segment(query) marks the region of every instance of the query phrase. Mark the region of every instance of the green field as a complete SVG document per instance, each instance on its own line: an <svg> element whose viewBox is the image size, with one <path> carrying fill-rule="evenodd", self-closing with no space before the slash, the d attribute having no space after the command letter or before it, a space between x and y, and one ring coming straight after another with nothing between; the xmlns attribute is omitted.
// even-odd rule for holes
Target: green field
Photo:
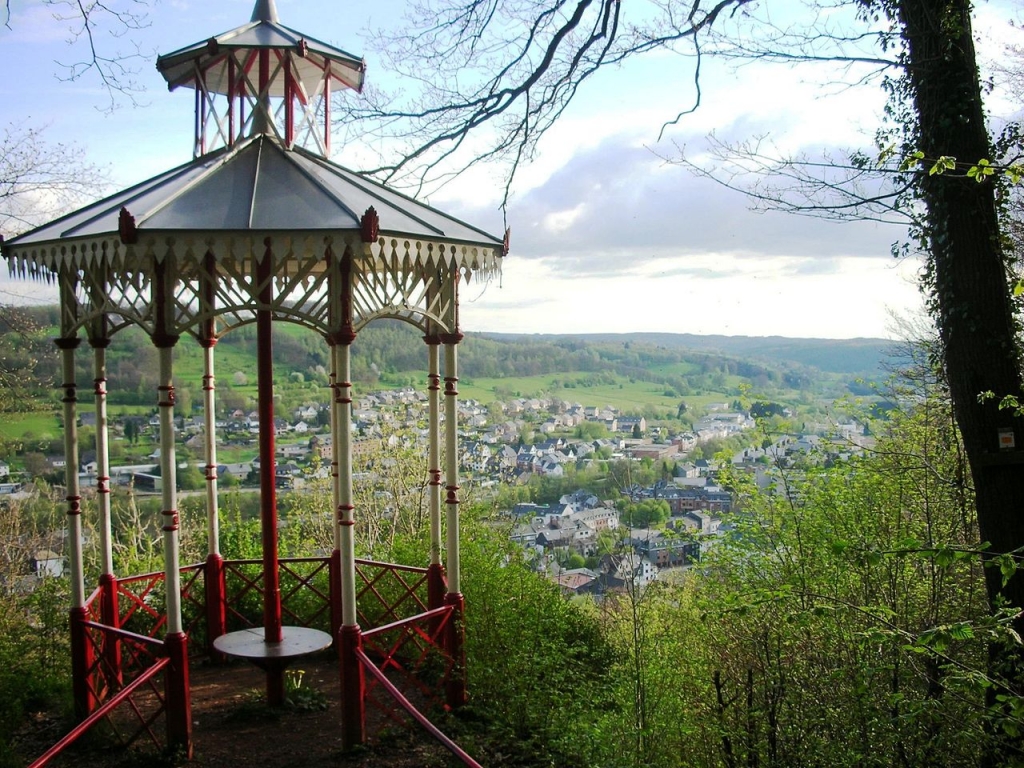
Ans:
<svg viewBox="0 0 1024 768"><path fill-rule="evenodd" d="M682 400L690 406L704 407L713 403L730 402L736 398L737 390L731 394L714 392L690 396L666 395L666 386L652 382L632 381L624 377L616 377L618 383L587 386L565 386L561 382L575 378L580 374L547 375L516 378L481 378L460 380L458 388L460 399L474 399L486 404L501 398L498 394L513 393L513 397L537 397L543 394L587 406L599 407L612 406L622 411L642 411L646 406L675 412Z"/></svg>
<svg viewBox="0 0 1024 768"><path fill-rule="evenodd" d="M6 413L0 421L0 439L10 442L23 440L27 438L34 440L61 440L62 430L59 411L55 410L50 412L36 411L24 413Z"/></svg>

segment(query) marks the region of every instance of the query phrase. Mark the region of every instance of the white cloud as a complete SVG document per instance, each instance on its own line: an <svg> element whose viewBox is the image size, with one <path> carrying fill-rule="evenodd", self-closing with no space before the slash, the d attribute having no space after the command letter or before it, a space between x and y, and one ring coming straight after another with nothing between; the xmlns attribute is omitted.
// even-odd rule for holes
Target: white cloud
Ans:
<svg viewBox="0 0 1024 768"><path fill-rule="evenodd" d="M683 257L666 262L659 271L647 270L635 277L582 275L569 281L561 277L562 267L549 260L527 261L511 258L506 262L501 284L463 292L463 327L469 330L532 333L563 333L657 331L681 333L836 338L888 336L891 313L904 314L919 310L920 301L914 279L918 265L851 258L834 260L830 275L802 271L800 259L743 259L727 254L709 254L699 258Z"/></svg>
<svg viewBox="0 0 1024 768"><path fill-rule="evenodd" d="M557 235L569 229L580 217L585 212L585 203L581 203L572 208L558 211L554 211L544 216L543 221L543 228L547 234Z"/></svg>

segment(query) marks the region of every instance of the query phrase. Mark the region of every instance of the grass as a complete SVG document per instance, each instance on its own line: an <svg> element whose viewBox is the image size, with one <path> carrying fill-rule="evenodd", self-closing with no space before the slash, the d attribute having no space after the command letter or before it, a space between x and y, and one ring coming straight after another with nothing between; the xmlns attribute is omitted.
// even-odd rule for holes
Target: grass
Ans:
<svg viewBox="0 0 1024 768"><path fill-rule="evenodd" d="M704 406L715 403L730 402L737 398L737 389L730 392L713 392L690 396L666 395L666 385L617 377L616 383L607 384L564 386L565 381L574 382L586 374L571 373L512 378L476 378L460 380L458 388L460 399L474 399L487 404L499 398L495 391L509 391L520 397L536 397L545 394L587 406L601 407L611 405L624 411L641 410L647 407L675 411L681 400L692 406Z"/></svg>
<svg viewBox="0 0 1024 768"><path fill-rule="evenodd" d="M5 414L0 421L0 439L8 441L19 441L28 438L38 440L56 440L61 439L62 433L59 411L35 411L24 413L17 413Z"/></svg>

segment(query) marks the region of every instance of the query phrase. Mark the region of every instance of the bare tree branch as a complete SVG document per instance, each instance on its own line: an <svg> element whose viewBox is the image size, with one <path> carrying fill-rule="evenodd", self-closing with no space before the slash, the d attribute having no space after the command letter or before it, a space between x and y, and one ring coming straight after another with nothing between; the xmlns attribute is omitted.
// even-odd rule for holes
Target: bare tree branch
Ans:
<svg viewBox="0 0 1024 768"><path fill-rule="evenodd" d="M701 105L701 60L708 55L738 62L765 61L790 65L827 62L837 66L836 88L846 88L878 77L898 64L898 36L880 23L869 23L866 30L852 34L835 11L844 10L847 23L855 15L864 22L859 6L842 0L806 0L778 21L766 4L747 0L651 0L626 4L618 0L422 0L409 10L405 29L396 34L377 33L375 40L388 68L413 81L416 91L391 94L371 90L368 100L339 105L337 122L349 137L373 137L383 149L378 164L367 171L394 183L411 181L417 189L446 182L482 161L501 161L508 169L503 203L507 203L512 178L520 165L532 159L540 140L598 72L659 50L694 59L693 98L663 123L658 138ZM666 103L685 98L682 90L666 93Z"/></svg>
<svg viewBox="0 0 1024 768"><path fill-rule="evenodd" d="M138 78L141 66L151 58L151 52L142 52L131 34L149 26L149 10L152 0L43 0L42 4L50 9L54 22L66 29L68 46L72 56L80 58L54 62L65 72L61 79L75 81L87 77L95 77L107 95L106 111L112 111L125 102L137 107L144 88ZM5 15L4 24L8 29L16 30L19 22L12 12L11 0L5 0L4 7Z"/></svg>
<svg viewBox="0 0 1024 768"><path fill-rule="evenodd" d="M674 5L667 20L626 20L625 5L618 0L559 0L553 3L536 0L470 0L453 4L429 1L412 8L409 32L377 39L390 67L418 82L420 90L408 99L375 94L366 103L342 105L339 121L351 135L373 136L401 144L396 158L387 159L368 171L391 181L413 178L420 187L444 181L480 162L504 159L513 170L533 157L538 141L575 99L581 87L602 69L649 51L690 43L721 16L754 2L750 0L718 0L705 10L699 0L685 4L687 15L677 20Z"/></svg>
<svg viewBox="0 0 1024 768"><path fill-rule="evenodd" d="M75 145L50 144L45 140L43 128L11 123L0 132L0 233L11 236L51 219L98 195L108 183L107 172L86 161L84 149Z"/></svg>
<svg viewBox="0 0 1024 768"><path fill-rule="evenodd" d="M687 157L685 147L677 146L677 156L664 158L667 162L684 166L693 173L723 186L743 192L757 211L774 210L836 221L868 220L905 227L921 223L914 204L915 174L896 164L874 161L860 152L837 157L826 149L813 161L806 155L791 157L778 152L764 136L735 144L728 144L711 135L708 139L707 158L696 161Z"/></svg>

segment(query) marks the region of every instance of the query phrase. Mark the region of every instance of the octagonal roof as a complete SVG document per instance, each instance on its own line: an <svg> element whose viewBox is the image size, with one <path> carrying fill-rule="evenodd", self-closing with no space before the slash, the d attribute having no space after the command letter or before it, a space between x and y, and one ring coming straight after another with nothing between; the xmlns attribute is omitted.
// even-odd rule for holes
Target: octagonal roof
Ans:
<svg viewBox="0 0 1024 768"><path fill-rule="evenodd" d="M381 234L500 247L502 242L483 231L299 147L288 151L268 134L258 134L229 150L213 153L159 175L13 239L5 246L18 248L42 241L100 237L117 233L120 209L125 208L133 217L139 231L287 231L305 234L328 230L359 229L361 217L371 205L378 213Z"/></svg>

